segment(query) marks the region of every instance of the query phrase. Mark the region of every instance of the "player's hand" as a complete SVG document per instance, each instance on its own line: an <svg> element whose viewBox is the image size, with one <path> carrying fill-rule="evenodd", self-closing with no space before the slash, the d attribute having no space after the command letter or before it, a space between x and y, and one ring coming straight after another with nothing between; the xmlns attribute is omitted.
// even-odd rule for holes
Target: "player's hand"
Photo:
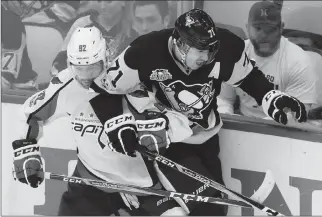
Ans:
<svg viewBox="0 0 322 217"><path fill-rule="evenodd" d="M144 146L151 151L156 152L161 155L169 146L170 142L169 136L167 131L168 127L168 120L166 116L161 113L157 112L146 112L145 115L146 120L136 120L138 135L139 144L143 146Z"/></svg>
<svg viewBox="0 0 322 217"><path fill-rule="evenodd" d="M14 151L14 160L13 164L14 164L13 172L14 178L19 180L21 182L29 185L34 188L36 188L42 183L43 179L36 174L39 172L43 172L43 166L40 154L40 148L35 139L25 139L23 140L15 140L12 144Z"/></svg>
<svg viewBox="0 0 322 217"><path fill-rule="evenodd" d="M306 122L307 120L307 113L305 107L305 105L297 99L280 91L274 90L267 92L262 101L262 106L265 114L269 116L275 120L277 122L286 125L288 121L287 118L286 110L289 109L293 112L295 113L295 119L299 122Z"/></svg>

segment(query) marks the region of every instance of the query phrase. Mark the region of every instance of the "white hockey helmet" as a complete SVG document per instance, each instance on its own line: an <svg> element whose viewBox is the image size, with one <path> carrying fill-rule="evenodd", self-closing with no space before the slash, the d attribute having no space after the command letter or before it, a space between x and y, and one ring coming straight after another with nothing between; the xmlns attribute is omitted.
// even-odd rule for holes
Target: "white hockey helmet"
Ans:
<svg viewBox="0 0 322 217"><path fill-rule="evenodd" d="M106 42L102 35L101 31L97 27L93 26L94 27L79 27L75 30L70 39L67 49L67 55L69 63L76 65L88 65L96 63L102 60L106 68L107 53Z"/></svg>

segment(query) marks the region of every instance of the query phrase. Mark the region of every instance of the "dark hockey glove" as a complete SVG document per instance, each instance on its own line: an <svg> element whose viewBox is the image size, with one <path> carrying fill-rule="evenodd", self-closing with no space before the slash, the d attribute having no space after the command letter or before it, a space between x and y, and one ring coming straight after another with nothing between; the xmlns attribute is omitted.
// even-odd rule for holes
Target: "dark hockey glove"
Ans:
<svg viewBox="0 0 322 217"><path fill-rule="evenodd" d="M167 130L168 130L168 121L167 117L163 114L158 112L145 112L145 120L136 120L138 135L139 144L143 146L144 146L151 151L156 152L159 154L163 154L170 144L170 141Z"/></svg>
<svg viewBox="0 0 322 217"><path fill-rule="evenodd" d="M103 143L102 140L108 141L107 145L112 151L120 153L132 157L136 157L137 136L136 125L134 117L132 114L123 114L110 119L104 123L104 134L102 134L99 140L99 143L104 145L104 141Z"/></svg>
<svg viewBox="0 0 322 217"><path fill-rule="evenodd" d="M275 90L271 90L263 97L262 104L263 109L265 114L269 116L275 120L277 122L286 125L288 121L287 119L287 115L285 111L288 109L295 113L295 119L299 122L306 122L307 120L307 113L305 107L305 105L297 99L280 91Z"/></svg>
<svg viewBox="0 0 322 217"><path fill-rule="evenodd" d="M14 151L14 160L13 164L14 164L13 172L14 178L19 180L21 182L29 185L34 188L36 188L42 183L43 179L37 176L37 172L43 172L43 166L40 154L40 147L35 139L24 139L22 140L15 140L12 144Z"/></svg>

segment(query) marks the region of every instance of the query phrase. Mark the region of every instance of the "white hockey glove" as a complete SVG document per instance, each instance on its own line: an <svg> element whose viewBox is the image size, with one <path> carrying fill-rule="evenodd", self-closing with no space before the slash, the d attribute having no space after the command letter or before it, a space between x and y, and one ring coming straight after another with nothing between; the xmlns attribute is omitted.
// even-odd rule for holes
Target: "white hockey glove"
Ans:
<svg viewBox="0 0 322 217"><path fill-rule="evenodd" d="M299 122L306 122L307 120L307 113L305 107L305 105L297 99L280 91L275 90L271 90L263 97L262 104L263 109L265 114L269 116L275 120L277 122L286 125L288 121L287 118L286 109L290 109L293 112L295 112L295 119Z"/></svg>
<svg viewBox="0 0 322 217"><path fill-rule="evenodd" d="M14 151L14 160L13 164L14 164L13 172L14 178L19 180L21 182L29 185L34 188L36 188L42 183L43 179L37 176L38 171L43 172L43 166L40 154L40 147L37 143L36 139L25 139L21 140L15 140L12 144Z"/></svg>
<svg viewBox="0 0 322 217"><path fill-rule="evenodd" d="M145 119L147 120L136 120L138 135L139 144L143 146L144 146L151 151L156 152L161 155L169 146L170 142L169 136L167 131L168 129L168 121L167 117L163 114L162 113L149 111L150 112L145 112Z"/></svg>

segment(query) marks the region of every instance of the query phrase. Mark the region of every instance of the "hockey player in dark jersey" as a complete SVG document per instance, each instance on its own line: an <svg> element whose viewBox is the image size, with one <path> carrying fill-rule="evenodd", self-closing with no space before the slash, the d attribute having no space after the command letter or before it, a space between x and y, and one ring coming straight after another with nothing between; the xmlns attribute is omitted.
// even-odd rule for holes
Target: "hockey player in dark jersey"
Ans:
<svg viewBox="0 0 322 217"><path fill-rule="evenodd" d="M153 177L154 171L152 161L147 161L135 150L135 146L138 142L137 135L154 135L157 140L157 146L150 146L147 140L141 140L140 144L152 150L168 146L170 140L180 141L183 134L192 135L185 116L169 113L159 116L149 113L142 119L138 120L134 115L130 107L129 102L142 104L144 98L133 100L129 94L126 101L124 95L114 95L100 94L89 88L90 84L99 74L104 73L107 67L106 58L107 53L106 42L98 28L93 27L77 28L72 35L67 49L68 57L68 67L52 79L48 88L29 97L22 107L23 113L22 123L24 127L13 143L14 155L14 168L13 173L16 179L35 188L39 186L43 180L37 173L44 171L38 140L42 138L42 127L61 117L70 117L71 135L75 141L77 146L78 161L73 176L93 179L106 180L112 182L148 187L152 186L157 179ZM58 215L104 215L119 214L120 209L130 211L139 206L136 196L115 192L107 192L94 187L68 183L68 189L62 196ZM184 128L186 124L186 131L177 131Z"/></svg>
<svg viewBox="0 0 322 217"><path fill-rule="evenodd" d="M239 87L254 98L258 104L263 106L264 113L283 125L287 123L287 116L283 110L288 107L295 113L295 117L298 122L304 122L307 118L306 110L302 102L293 97L279 91L275 91L273 85L269 83L261 71L257 68L255 63L244 52L245 46L244 41L227 30L216 27L211 17L201 9L193 9L181 15L176 21L174 29L166 29L141 36L132 43L126 50L122 52L108 72L99 76L92 87L99 91L103 90L112 93L127 93L132 91L140 82L150 91L154 93L157 101L156 105L161 111L172 110L182 113L189 119L193 135L179 143L172 142L164 156L213 179L223 184L220 158L218 158L219 150L219 140L218 133L222 125L221 119L217 110L216 98L220 92L222 82ZM159 165L165 179L163 183L168 183L169 190L173 190L211 196L221 196L219 192L166 167ZM198 204L191 202L180 203L182 208L191 215L225 215L224 207L211 204ZM158 207L169 202L150 202L149 205ZM171 209L176 204L172 204L167 208Z"/></svg>

